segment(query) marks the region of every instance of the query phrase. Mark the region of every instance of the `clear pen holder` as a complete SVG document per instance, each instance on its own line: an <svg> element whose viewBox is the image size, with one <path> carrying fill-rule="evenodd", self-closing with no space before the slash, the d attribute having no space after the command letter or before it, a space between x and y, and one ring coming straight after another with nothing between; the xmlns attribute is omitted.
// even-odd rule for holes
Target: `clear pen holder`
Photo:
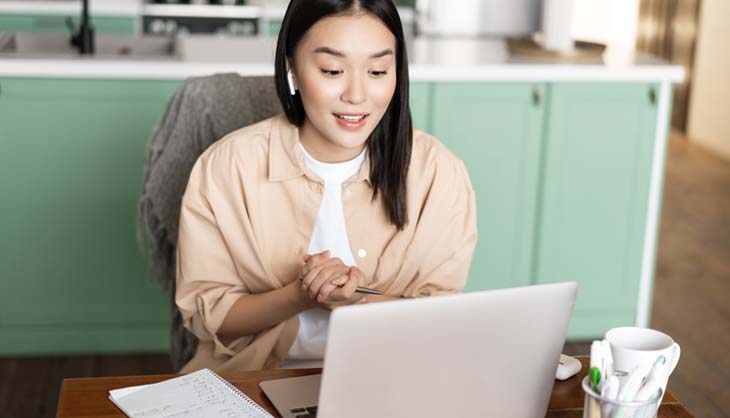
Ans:
<svg viewBox="0 0 730 418"><path fill-rule="evenodd" d="M591 388L588 375L582 381L582 387L585 393L584 408L583 418L656 418L660 401L663 396L659 389L652 399L644 401L621 401L603 398Z"/></svg>

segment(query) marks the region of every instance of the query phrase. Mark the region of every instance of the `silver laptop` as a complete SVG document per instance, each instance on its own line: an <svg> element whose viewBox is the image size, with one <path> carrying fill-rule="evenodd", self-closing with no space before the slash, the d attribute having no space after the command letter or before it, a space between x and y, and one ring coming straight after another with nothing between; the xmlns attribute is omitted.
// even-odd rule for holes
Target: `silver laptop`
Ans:
<svg viewBox="0 0 730 418"><path fill-rule="evenodd" d="M577 283L569 282L355 306L339 308L332 313L323 370L323 374L266 381L259 384L282 417L354 418L367 417L414 417L425 418L497 416L503 418L544 417L546 412L577 291Z"/></svg>

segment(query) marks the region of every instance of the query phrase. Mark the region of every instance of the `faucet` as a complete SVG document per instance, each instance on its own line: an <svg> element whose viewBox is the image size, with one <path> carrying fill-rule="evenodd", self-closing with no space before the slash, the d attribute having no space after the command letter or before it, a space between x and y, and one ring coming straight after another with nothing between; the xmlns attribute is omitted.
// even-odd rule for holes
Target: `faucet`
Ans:
<svg viewBox="0 0 730 418"><path fill-rule="evenodd" d="M94 29L90 22L88 10L88 0L82 0L82 9L81 20L77 32L70 17L66 17L66 23L72 35L70 41L71 45L78 48L80 54L94 54Z"/></svg>

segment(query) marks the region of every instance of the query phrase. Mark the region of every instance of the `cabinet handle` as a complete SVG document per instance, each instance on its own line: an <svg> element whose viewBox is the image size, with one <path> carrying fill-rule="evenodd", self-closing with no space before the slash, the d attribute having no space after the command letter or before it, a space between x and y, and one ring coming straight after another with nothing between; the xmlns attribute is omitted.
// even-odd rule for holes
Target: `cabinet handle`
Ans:
<svg viewBox="0 0 730 418"><path fill-rule="evenodd" d="M656 89L653 85L649 90L649 101L652 106L654 106L656 105L657 97Z"/></svg>
<svg viewBox="0 0 730 418"><path fill-rule="evenodd" d="M541 101L541 97L542 93L540 87L534 87L532 93L532 97L533 103L536 107L537 106L539 105Z"/></svg>

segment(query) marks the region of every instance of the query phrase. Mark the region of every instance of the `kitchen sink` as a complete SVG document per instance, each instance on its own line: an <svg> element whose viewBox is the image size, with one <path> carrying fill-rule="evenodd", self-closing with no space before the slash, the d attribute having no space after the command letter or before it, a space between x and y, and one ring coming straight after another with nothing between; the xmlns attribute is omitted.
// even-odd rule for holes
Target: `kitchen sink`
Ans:
<svg viewBox="0 0 730 418"><path fill-rule="evenodd" d="M176 56L176 38L152 36L115 35L111 34L96 34L95 39L95 55L113 56L166 57ZM18 32L16 33L0 33L0 54L78 54L78 50L70 45L70 35L63 33L44 33Z"/></svg>

